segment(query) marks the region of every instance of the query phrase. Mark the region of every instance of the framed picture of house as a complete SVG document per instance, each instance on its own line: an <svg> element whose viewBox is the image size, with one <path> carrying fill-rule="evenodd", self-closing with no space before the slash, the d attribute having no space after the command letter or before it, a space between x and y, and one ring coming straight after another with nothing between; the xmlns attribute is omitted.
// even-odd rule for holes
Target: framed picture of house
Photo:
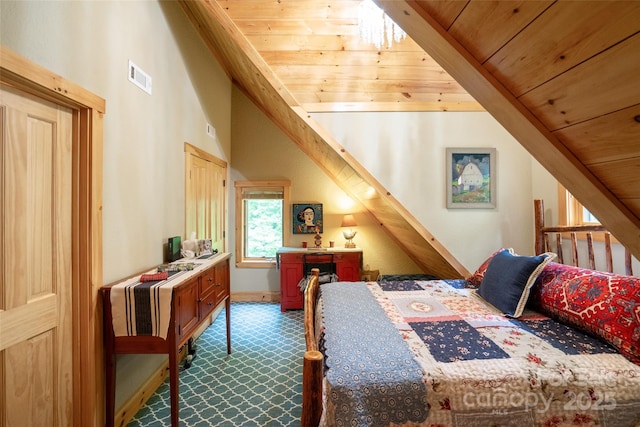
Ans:
<svg viewBox="0 0 640 427"><path fill-rule="evenodd" d="M446 148L446 166L447 208L496 208L496 203L496 152L496 148Z"/></svg>
<svg viewBox="0 0 640 427"><path fill-rule="evenodd" d="M314 234L323 232L323 217L322 204L312 203L297 203L292 205L293 209L292 214L293 230L293 234Z"/></svg>

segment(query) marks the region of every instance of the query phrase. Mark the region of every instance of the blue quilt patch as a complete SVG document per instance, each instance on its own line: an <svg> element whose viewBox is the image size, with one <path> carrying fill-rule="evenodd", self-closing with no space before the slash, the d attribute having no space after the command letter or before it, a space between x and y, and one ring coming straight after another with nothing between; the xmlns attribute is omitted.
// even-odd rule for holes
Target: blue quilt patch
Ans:
<svg viewBox="0 0 640 427"><path fill-rule="evenodd" d="M394 291L423 291L425 288L414 280L400 280L402 281L384 282L378 282L379 287L385 292ZM457 289L464 289L466 281L463 279L446 279L448 280L441 280L446 283L451 287Z"/></svg>
<svg viewBox="0 0 640 427"><path fill-rule="evenodd" d="M550 343L555 348L560 350L568 355L611 353L616 353L615 349L598 339L578 331L568 326L550 319L534 320L523 320L509 319L512 323Z"/></svg>
<svg viewBox="0 0 640 427"><path fill-rule="evenodd" d="M467 322L463 320L454 320L452 321L422 322L410 322L409 324L427 346L432 356L439 362L452 362L465 360L486 359L502 359L511 357L491 340L483 335Z"/></svg>
<svg viewBox="0 0 640 427"><path fill-rule="evenodd" d="M462 279L447 279L443 281L453 288L458 289L462 289L466 288L466 280Z"/></svg>
<svg viewBox="0 0 640 427"><path fill-rule="evenodd" d="M421 291L425 289L419 284L412 280L402 280L404 281L384 282L380 282L379 285L382 290L386 292L391 291Z"/></svg>

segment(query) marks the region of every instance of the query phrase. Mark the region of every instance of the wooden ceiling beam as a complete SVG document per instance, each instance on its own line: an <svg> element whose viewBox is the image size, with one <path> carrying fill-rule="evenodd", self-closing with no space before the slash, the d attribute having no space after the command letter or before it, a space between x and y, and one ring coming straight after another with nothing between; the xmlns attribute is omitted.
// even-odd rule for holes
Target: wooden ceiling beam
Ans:
<svg viewBox="0 0 640 427"><path fill-rule="evenodd" d="M424 80L412 82L403 82L396 80L383 80L379 79L369 80L364 79L356 80L342 80L329 77L319 78L304 78L286 79L285 83L292 92L362 92L383 93L387 92L406 93L430 93L434 95L446 97L450 95L468 101L475 101L456 81L432 81Z"/></svg>
<svg viewBox="0 0 640 427"><path fill-rule="evenodd" d="M471 103L474 105L479 105L474 100L470 100L467 95L445 95L441 96L431 93L414 93L404 92L400 93L384 92L355 92L351 93L343 91L339 93L323 91L319 91L312 96L308 96L308 92L301 93L299 97L294 91L294 95L300 104L307 102L312 103L316 102L333 103L343 103L347 102L360 103L370 102L378 104L391 103L400 103L405 104L409 103L432 104L454 104L464 102Z"/></svg>
<svg viewBox="0 0 640 427"><path fill-rule="evenodd" d="M300 104L309 103L332 103L336 104L343 103L358 103L362 104L367 102L377 104L393 103L410 104L414 103L419 104L441 104L462 105L459 103L468 103L471 105L479 105L475 100L469 99L468 95L440 95L431 93L389 92L330 92L322 90L314 93L306 92L293 92L293 95ZM480 107L476 111L483 111Z"/></svg>
<svg viewBox="0 0 640 427"><path fill-rule="evenodd" d="M471 112L484 111L484 108L474 101L472 102L411 102L404 103L396 102L336 102L314 103L304 103L300 105L304 110L311 113L332 112L454 112Z"/></svg>
<svg viewBox="0 0 640 427"><path fill-rule="evenodd" d="M218 0L217 3L223 8L225 12L233 21L240 20L255 19L258 15L261 19L268 20L301 20L312 19L317 20L340 19L357 19L357 7L353 8L354 2L320 2L313 0L297 0L285 1L263 0L240 1L230 0Z"/></svg>
<svg viewBox="0 0 640 427"><path fill-rule="evenodd" d="M267 35L258 34L246 36L255 49L259 51L271 50L276 45L278 50L287 51L368 51L372 50L372 46L368 44L357 35L345 34L324 35L308 34L289 34L283 35L277 34L273 35L271 34ZM388 51L393 52L410 52L423 53L422 49L410 39L408 38L393 45Z"/></svg>
<svg viewBox="0 0 640 427"><path fill-rule="evenodd" d="M331 79L350 80L374 80L393 81L407 83L429 81L433 82L437 81L450 83L453 86L460 86L457 82L444 73L440 67L418 67L406 66L401 68L390 66L381 66L373 67L369 66L349 65L328 66L322 65L303 65L301 66L288 64L286 65L275 65L271 67L278 77L282 80L311 78L333 80Z"/></svg>
<svg viewBox="0 0 640 427"><path fill-rule="evenodd" d="M437 68L441 68L436 62L423 51L384 51L380 52L374 49L356 51L334 50L306 50L299 51L263 50L260 53L264 60L271 65L299 65L303 66L310 65L314 65L335 66L344 64L353 65L370 66L374 64L382 66L415 66Z"/></svg>

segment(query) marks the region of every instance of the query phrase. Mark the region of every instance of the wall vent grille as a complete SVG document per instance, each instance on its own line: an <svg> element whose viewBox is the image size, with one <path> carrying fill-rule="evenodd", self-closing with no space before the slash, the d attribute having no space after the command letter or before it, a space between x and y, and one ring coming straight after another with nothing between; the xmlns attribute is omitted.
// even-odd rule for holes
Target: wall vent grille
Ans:
<svg viewBox="0 0 640 427"><path fill-rule="evenodd" d="M128 76L129 81L139 87L146 92L151 95L152 91L152 80L150 76L146 73L129 59Z"/></svg>

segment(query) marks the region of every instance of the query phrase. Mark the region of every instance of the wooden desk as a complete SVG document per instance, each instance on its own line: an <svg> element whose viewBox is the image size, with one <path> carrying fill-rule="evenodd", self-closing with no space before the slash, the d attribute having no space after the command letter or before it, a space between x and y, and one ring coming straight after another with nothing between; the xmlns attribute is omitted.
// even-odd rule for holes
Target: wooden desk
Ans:
<svg viewBox="0 0 640 427"><path fill-rule="evenodd" d="M209 260L198 262L195 269L182 280L173 286L171 301L171 315L166 339L156 336L115 336L113 325L113 314L111 302L111 289L115 284L101 287L104 311L104 330L106 385L106 427L114 426L115 405L116 354L168 354L170 374L171 426L179 427L179 383L178 379L179 365L179 350L186 343L190 350L192 336L201 324L208 320L212 312L221 304L225 304L227 343L227 352L231 354L230 325L230 304L229 253L217 254Z"/></svg>
<svg viewBox="0 0 640 427"><path fill-rule="evenodd" d="M360 272L362 268L362 250L358 248L324 248L319 251L312 248L305 249L284 247L277 250L278 264L280 269L281 311L289 309L303 309L303 295L298 286L299 281L303 278L305 255L308 262L320 264L333 261L339 281L360 281Z"/></svg>

